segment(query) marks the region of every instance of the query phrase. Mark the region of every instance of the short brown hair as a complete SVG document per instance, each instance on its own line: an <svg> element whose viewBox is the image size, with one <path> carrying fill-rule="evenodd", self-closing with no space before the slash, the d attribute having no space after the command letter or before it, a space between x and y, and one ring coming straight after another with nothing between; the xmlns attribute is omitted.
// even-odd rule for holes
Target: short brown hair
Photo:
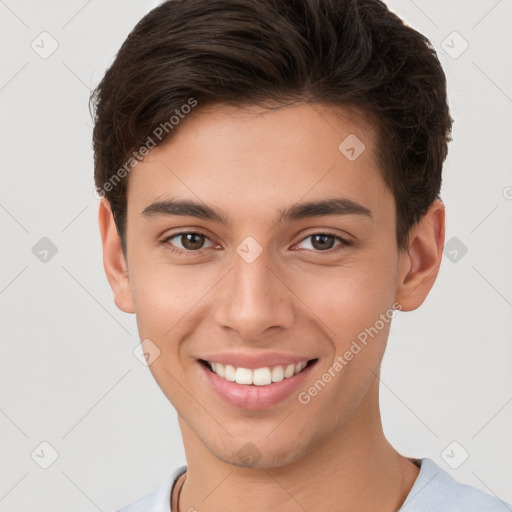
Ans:
<svg viewBox="0 0 512 512"><path fill-rule="evenodd" d="M151 11L138 22L121 47L113 63L90 97L95 122L93 140L96 189L111 205L118 232L126 254L126 176L132 166L145 155L140 152L150 139L155 146L170 137L175 124L171 118L183 118L191 106L221 103L239 106L269 102L285 105L297 101L316 102L351 107L368 112L377 122L377 155L384 179L393 193L396 204L396 235L399 248L407 247L410 228L421 219L440 192L442 167L447 154L453 120L450 116L446 91L446 78L433 46L427 38L407 25L380 0L168 0ZM155 141L156 130L164 136Z"/></svg>

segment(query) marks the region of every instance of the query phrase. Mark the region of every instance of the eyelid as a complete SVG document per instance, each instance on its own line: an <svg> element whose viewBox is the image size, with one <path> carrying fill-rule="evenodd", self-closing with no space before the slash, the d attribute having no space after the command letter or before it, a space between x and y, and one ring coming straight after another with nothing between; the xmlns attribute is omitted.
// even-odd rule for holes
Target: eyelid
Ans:
<svg viewBox="0 0 512 512"><path fill-rule="evenodd" d="M191 229L189 230L182 230L175 233L171 233L163 238L160 243L164 244L165 248L180 256L190 257L201 255L203 255L205 250L211 248L215 248L215 244L210 238L207 234L198 229ZM205 249L200 249L195 251L191 250L181 249L171 244L170 240L177 237L181 235L186 235L189 234L193 234L200 235L204 236L206 240L210 241L213 245L213 247L209 247Z"/></svg>
<svg viewBox="0 0 512 512"><path fill-rule="evenodd" d="M315 250L305 249L309 252L316 254L331 254L336 253L338 249L342 249L353 244L349 237L344 237L339 234L328 229L317 229L307 234L300 239L294 246L313 236L318 235L325 235L330 236L338 240L340 244L329 249L323 251L319 250Z"/></svg>
<svg viewBox="0 0 512 512"><path fill-rule="evenodd" d="M305 235L296 243L292 247L296 246L308 238L317 235L324 235L331 236L339 241L340 244L324 251L318 250L305 249L308 253L316 255L329 254L333 254L342 249L351 245L352 245L352 241L328 229L318 229ZM181 235L194 234L201 235L211 242L214 243L206 233L199 229L193 229L189 230L183 230L166 236L160 243L169 244L169 249L173 252L183 255L191 256L203 254L205 249L200 249L195 251L191 250L183 250L172 246L168 241Z"/></svg>

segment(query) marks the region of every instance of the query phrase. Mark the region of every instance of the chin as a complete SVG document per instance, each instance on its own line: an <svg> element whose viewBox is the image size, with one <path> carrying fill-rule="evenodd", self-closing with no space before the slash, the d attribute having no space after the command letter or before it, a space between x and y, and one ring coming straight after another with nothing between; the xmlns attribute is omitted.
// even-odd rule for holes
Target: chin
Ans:
<svg viewBox="0 0 512 512"><path fill-rule="evenodd" d="M216 457L226 463L242 468L267 469L271 469L283 467L293 463L301 457L302 453L297 443L290 443L290 446L281 446L277 447L273 443L269 443L267 439L259 440L237 442L233 442L231 446L219 449L219 447L209 447L209 451ZM236 445L235 450L233 445Z"/></svg>

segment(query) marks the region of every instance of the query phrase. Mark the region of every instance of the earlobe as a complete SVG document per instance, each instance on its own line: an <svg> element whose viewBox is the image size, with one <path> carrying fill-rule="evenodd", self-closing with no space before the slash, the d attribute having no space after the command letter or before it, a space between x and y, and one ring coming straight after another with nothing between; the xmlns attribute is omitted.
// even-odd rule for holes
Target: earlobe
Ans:
<svg viewBox="0 0 512 512"><path fill-rule="evenodd" d="M423 303L431 289L437 277L442 258L445 234L445 210L443 202L436 199L427 212L411 231L408 248L400 254L399 279L396 301L400 303L402 311L410 311L416 309Z"/></svg>
<svg viewBox="0 0 512 512"><path fill-rule="evenodd" d="M121 245L121 241L114 220L110 205L107 199L102 198L99 208L98 219L103 250L103 263L106 275L114 295L114 301L118 308L127 313L134 313L134 310L128 271Z"/></svg>

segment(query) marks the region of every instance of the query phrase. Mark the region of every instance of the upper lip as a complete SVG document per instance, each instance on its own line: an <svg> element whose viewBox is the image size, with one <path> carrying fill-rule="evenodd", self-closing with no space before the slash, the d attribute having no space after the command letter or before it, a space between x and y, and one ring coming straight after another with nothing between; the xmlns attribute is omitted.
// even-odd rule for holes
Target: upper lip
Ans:
<svg viewBox="0 0 512 512"><path fill-rule="evenodd" d="M279 353L275 352L256 354L222 352L224 353L215 353L202 356L199 358L205 361L216 362L225 365L231 365L235 367L240 367L250 369L255 369L265 367L271 367L281 365L286 366L317 358L294 354Z"/></svg>

